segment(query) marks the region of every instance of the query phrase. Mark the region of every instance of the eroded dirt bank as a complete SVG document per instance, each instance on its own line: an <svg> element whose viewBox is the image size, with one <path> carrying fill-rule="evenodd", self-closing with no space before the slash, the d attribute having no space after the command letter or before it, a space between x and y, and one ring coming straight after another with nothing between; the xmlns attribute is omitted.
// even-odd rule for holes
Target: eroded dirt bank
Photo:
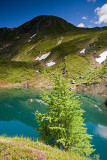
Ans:
<svg viewBox="0 0 107 160"><path fill-rule="evenodd" d="M85 84L81 84L76 86L76 91L81 91L87 93L93 94L97 94L103 96L107 96L107 80L102 80L101 83L91 84L92 85Z"/></svg>
<svg viewBox="0 0 107 160"><path fill-rule="evenodd" d="M0 81L0 88L30 88L28 87L33 88L44 88L48 89L53 87L54 84L53 83L48 77L41 77L28 81L26 81L22 83L18 83L12 84L5 81ZM102 96L106 96L107 98L107 79L105 80L103 80L99 83L89 85L85 83L85 84L76 85L72 88L76 91L81 91L87 93L93 94L97 94Z"/></svg>

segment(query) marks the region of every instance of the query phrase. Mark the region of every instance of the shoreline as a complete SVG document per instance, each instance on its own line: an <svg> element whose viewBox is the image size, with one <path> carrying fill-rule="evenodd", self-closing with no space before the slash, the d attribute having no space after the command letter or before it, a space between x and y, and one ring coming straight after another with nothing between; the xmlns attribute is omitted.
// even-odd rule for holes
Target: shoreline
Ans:
<svg viewBox="0 0 107 160"><path fill-rule="evenodd" d="M42 89L50 89L54 86L53 82L48 79L50 78L45 77L45 78L43 77L41 78L35 79L28 81L27 81L20 83L16 83L12 84L7 82L1 83L0 84L0 89L4 89L17 88L27 88ZM102 96L107 97L107 81L105 80L103 80L99 83L97 83L89 85L90 84L85 83L77 85L74 85L74 87L70 87L70 85L68 88L75 91L78 91L90 94L94 94Z"/></svg>
<svg viewBox="0 0 107 160"><path fill-rule="evenodd" d="M103 80L99 83L95 83L88 85L90 84L84 83L76 86L76 91L81 91L85 93L91 94L95 94L93 95L98 94L96 95L107 97L107 81L105 80Z"/></svg>

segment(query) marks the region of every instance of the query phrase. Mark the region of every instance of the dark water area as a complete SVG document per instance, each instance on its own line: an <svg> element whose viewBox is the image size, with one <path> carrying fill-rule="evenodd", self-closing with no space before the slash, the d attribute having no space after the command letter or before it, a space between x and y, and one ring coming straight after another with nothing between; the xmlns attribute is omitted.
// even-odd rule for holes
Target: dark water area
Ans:
<svg viewBox="0 0 107 160"><path fill-rule="evenodd" d="M40 112L44 112L45 105L40 97L40 92L36 90L22 89L12 89L8 90L0 90L0 136L2 135L6 135L10 137L17 136L29 137L33 139L37 139L38 137L38 132L34 129L38 127L37 121L36 123L34 112L37 110ZM81 93L77 93L79 96L82 103L82 108L85 112L84 114L85 122L87 129L88 133L93 135L93 139L91 143L94 144L94 148L97 150L93 153L95 154L100 154L100 159L103 160L107 160L107 111L105 108L104 104L103 104L106 99L105 97L98 96L85 94ZM33 102L29 102L32 98Z"/></svg>

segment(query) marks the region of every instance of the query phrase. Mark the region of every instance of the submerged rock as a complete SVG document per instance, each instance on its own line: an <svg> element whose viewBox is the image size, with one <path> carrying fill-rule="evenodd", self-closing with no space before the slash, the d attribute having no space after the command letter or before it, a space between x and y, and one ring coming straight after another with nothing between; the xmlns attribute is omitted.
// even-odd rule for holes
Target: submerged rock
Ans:
<svg viewBox="0 0 107 160"><path fill-rule="evenodd" d="M107 109L107 98L106 101L104 103Z"/></svg>

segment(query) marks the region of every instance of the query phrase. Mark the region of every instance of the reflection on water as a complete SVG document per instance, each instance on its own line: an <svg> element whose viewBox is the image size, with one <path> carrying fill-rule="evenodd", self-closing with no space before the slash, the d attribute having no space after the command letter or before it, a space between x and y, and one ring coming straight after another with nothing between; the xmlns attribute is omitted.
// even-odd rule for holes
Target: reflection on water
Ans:
<svg viewBox="0 0 107 160"><path fill-rule="evenodd" d="M107 160L107 129L107 110L105 108L104 104L103 104L106 98L103 97L90 95L81 93L82 94L79 94L82 103L82 107L86 112L84 114L85 121L88 131L87 129L88 134L92 134L93 136L92 144L95 146L93 147L97 150L93 153L96 154L100 154L100 156L101 160Z"/></svg>
<svg viewBox="0 0 107 160"><path fill-rule="evenodd" d="M40 97L37 91L25 89L11 89L9 90L1 90L0 93L0 135L4 135L5 134L8 136L22 136L22 135L26 137L37 138L39 134L34 129L38 127L38 123L35 121L35 117L34 114L36 110L38 110L43 113L45 110L45 106L47 105ZM107 160L106 152L107 140L107 112L103 106L104 105L102 105L106 98L98 96L89 95L81 93L78 93L79 96L82 103L82 109L85 111L84 116L86 125L88 129L87 132L90 134L94 135L93 138L92 144L94 144L96 149L95 155L96 154L100 154L102 160ZM33 101L32 103L30 100L31 98Z"/></svg>
<svg viewBox="0 0 107 160"><path fill-rule="evenodd" d="M99 111L103 111L96 105L93 105L97 108L98 108Z"/></svg>
<svg viewBox="0 0 107 160"><path fill-rule="evenodd" d="M20 136L29 137L36 138L38 134L39 133L35 132L35 129L19 121L11 121L7 122L3 121L0 121L0 134L2 135L6 134L4 135L13 136L11 137L16 136Z"/></svg>
<svg viewBox="0 0 107 160"><path fill-rule="evenodd" d="M1 91L0 94L0 121L18 121L23 123L34 128L37 126L37 121L36 123L34 114L36 110L39 110L41 113L43 109L43 104L40 103L36 101L36 99L40 99L40 97L38 93L34 91L18 89L10 89L12 90L5 91ZM31 104L30 99L33 99L33 101Z"/></svg>
<svg viewBox="0 0 107 160"><path fill-rule="evenodd" d="M99 124L96 129L95 132L95 134L97 134L101 137L105 139L107 139L107 126L104 126Z"/></svg>

